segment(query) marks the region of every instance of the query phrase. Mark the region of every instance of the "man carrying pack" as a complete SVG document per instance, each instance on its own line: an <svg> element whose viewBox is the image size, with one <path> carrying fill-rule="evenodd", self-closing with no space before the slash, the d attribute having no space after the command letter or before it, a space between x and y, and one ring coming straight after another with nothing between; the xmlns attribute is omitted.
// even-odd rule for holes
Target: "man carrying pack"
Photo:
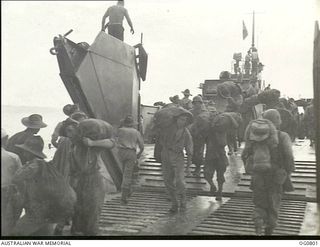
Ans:
<svg viewBox="0 0 320 247"><path fill-rule="evenodd" d="M104 31L107 27L108 29L108 34L109 34L118 39L122 41L124 40L124 34L123 21L124 17L125 17L131 29L130 30L131 33L134 34L134 31L132 23L128 13L127 9L124 8L124 0L120 0L117 4L108 8L102 19L102 25L101 30ZM105 21L107 17L109 17L109 21L105 26Z"/></svg>
<svg viewBox="0 0 320 247"><path fill-rule="evenodd" d="M194 175L195 176L200 177L200 173L201 167L203 163L204 150L205 142L205 134L206 129L204 125L204 122L209 119L210 115L203 102L202 97L198 96L195 96L192 101L193 107L190 112L192 113L194 118L194 122L191 126L190 128L190 132L192 136L194 147L193 158L192 162L194 163L196 167L193 173Z"/></svg>
<svg viewBox="0 0 320 247"><path fill-rule="evenodd" d="M279 112L273 108L263 113L263 119L254 120L249 123L245 134L246 144L242 154L242 158L244 162L247 173L251 173L251 188L253 192L253 201L254 205L253 218L257 235L262 235L263 226L265 225L265 235L271 235L277 225L278 215L280 207L283 191L293 191L293 187L290 178L291 171L294 171L294 162L291 139L287 133L278 130L281 124L281 120Z"/></svg>
<svg viewBox="0 0 320 247"><path fill-rule="evenodd" d="M17 145L23 152L24 157L28 161L22 168L18 170L13 179L13 182L18 185L24 199L23 204L25 211L25 215L21 218L19 220L13 232L15 236L51 236L53 233L53 229L54 223L58 223L63 219L70 218L74 211L74 206L76 199L75 193L64 178L56 169L53 164L44 160L46 156L43 152L44 143L40 136L33 136L25 141L25 143L21 145Z"/></svg>
<svg viewBox="0 0 320 247"><path fill-rule="evenodd" d="M44 198L39 198L38 194L39 186L36 180L40 167L37 161L38 159L42 160L47 157L43 152L44 143L40 136L33 136L26 140L24 144L18 145L17 146L22 152L24 158L27 162L16 174L13 179L13 182L18 185L20 189L23 188L24 192L23 197L25 200L23 207L25 208L25 215L21 218L19 220L14 230L14 236L45 236L52 235L53 231L53 224L49 224L46 217L47 207L43 199Z"/></svg>
<svg viewBox="0 0 320 247"><path fill-rule="evenodd" d="M160 141L162 148L161 155L161 159L163 172L164 182L172 203L170 210L170 212L174 213L178 211L179 207L179 198L180 200L180 210L182 211L186 210L186 196L185 185L184 150L185 148L187 155L187 164L188 168L192 163L193 147L192 139L191 135L189 131L186 127L189 123L188 119L193 117L190 113L182 113L174 118L174 122L172 126L160 132Z"/></svg>
<svg viewBox="0 0 320 247"><path fill-rule="evenodd" d="M115 187L107 168L113 165L102 159L102 151L109 157L112 157L110 151L115 146L115 142L113 138L113 129L110 124L102 120L89 118L81 121L77 127L75 136L72 141L74 145L72 152L72 161L70 173L74 188L77 195L77 202L75 208L75 213L72 222L71 234L75 235L96 236L99 232L99 223L102 207L107 190L111 191L112 187Z"/></svg>
<svg viewBox="0 0 320 247"><path fill-rule="evenodd" d="M209 183L210 187L210 193L212 194L217 191L216 198L217 202L222 200L223 183L224 185L225 179L224 174L229 163L225 151L225 147L227 144L227 130L230 128L234 128L237 126L237 122L230 115L223 113L219 114L214 112L210 124L210 130L208 131L208 135L206 139L206 151L205 155L204 176L205 180ZM218 187L218 191L213 181L213 177L216 172Z"/></svg>

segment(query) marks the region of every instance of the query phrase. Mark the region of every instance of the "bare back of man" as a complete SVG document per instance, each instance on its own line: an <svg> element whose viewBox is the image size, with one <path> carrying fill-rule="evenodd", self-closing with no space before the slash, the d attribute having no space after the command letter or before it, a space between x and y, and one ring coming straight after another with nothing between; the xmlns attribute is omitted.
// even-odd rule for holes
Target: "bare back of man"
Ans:
<svg viewBox="0 0 320 247"><path fill-rule="evenodd" d="M123 20L125 16L126 15L128 14L127 10L123 7L118 5L115 5L108 8L107 13L109 13L109 24L123 24Z"/></svg>
<svg viewBox="0 0 320 247"><path fill-rule="evenodd" d="M123 5L124 3L120 0L117 5L112 6L108 8L105 14L102 19L102 31L104 31L108 26L108 33L118 39L123 41L124 39L123 30L124 32L123 23L124 17L125 17L131 29L130 30L133 35L134 31L132 23L127 10ZM109 21L105 26L105 21L107 17L109 17Z"/></svg>

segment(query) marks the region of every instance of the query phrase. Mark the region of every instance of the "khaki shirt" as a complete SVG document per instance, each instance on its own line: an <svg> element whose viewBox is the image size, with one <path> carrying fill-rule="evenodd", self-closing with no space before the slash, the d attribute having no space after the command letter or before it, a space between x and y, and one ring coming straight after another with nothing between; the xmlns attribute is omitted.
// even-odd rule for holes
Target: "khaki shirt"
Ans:
<svg viewBox="0 0 320 247"><path fill-rule="evenodd" d="M3 148L1 148L1 188L11 185L12 181L12 179L18 169L22 167L22 165L18 155L15 154L11 152L7 151Z"/></svg>
<svg viewBox="0 0 320 247"><path fill-rule="evenodd" d="M162 147L177 153L182 153L184 149L185 149L188 155L193 155L193 144L192 137L188 129L187 128L179 129L178 130L176 126L175 127L171 127L165 131L163 131L160 135L160 142L162 146Z"/></svg>
<svg viewBox="0 0 320 247"><path fill-rule="evenodd" d="M118 147L121 148L136 150L138 145L140 149L143 148L144 144L143 138L142 137L139 131L133 128L123 127L118 129Z"/></svg>

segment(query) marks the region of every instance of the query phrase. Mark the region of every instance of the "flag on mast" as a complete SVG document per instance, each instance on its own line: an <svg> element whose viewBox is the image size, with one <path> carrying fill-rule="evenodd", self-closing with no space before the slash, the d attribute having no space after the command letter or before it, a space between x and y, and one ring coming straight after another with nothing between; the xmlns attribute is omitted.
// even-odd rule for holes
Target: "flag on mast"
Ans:
<svg viewBox="0 0 320 247"><path fill-rule="evenodd" d="M243 41L248 35L248 31L244 22L243 20L243 32L242 30L243 37Z"/></svg>

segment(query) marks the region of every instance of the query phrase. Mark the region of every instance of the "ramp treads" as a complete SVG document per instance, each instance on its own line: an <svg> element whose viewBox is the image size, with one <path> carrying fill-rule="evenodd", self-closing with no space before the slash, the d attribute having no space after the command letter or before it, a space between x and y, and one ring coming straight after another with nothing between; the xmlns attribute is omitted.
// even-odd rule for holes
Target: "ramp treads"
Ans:
<svg viewBox="0 0 320 247"><path fill-rule="evenodd" d="M102 209L100 220L100 229L102 235L134 235L139 233L143 229L167 214L171 205L166 194L161 192L141 191L135 191L129 199L127 205L121 205L120 200L120 195L110 200L106 201ZM186 199L190 200L192 196L188 194Z"/></svg>
<svg viewBox="0 0 320 247"><path fill-rule="evenodd" d="M157 162L154 158L150 157L146 158L143 162L139 164L139 183L141 187L153 187L164 188L164 183L163 178L162 167L161 163ZM200 177L195 177L191 175L187 175L185 172L185 178L186 186L187 190L190 190L197 189L201 191L205 191L208 190L206 181L205 180L203 175L203 171L201 169L201 173ZM193 172L195 170L195 166L193 164L190 168L190 172Z"/></svg>
<svg viewBox="0 0 320 247"><path fill-rule="evenodd" d="M191 232L192 235L255 235L254 224L252 220L253 205L252 200L245 198L233 198L229 200L218 209L205 219L196 227ZM306 202L300 201L291 201L283 200L280 210L279 216L278 225L274 232L274 235L298 235L304 218Z"/></svg>
<svg viewBox="0 0 320 247"><path fill-rule="evenodd" d="M309 192L311 188L316 188L316 162L308 161L295 161L295 165L296 169L291 175L291 180L295 189L293 192L287 193L284 196L285 198L297 200L304 200L315 201L314 195ZM241 194L251 193L250 187L251 176L247 173L243 174L241 179L236 190L237 193L243 193Z"/></svg>

